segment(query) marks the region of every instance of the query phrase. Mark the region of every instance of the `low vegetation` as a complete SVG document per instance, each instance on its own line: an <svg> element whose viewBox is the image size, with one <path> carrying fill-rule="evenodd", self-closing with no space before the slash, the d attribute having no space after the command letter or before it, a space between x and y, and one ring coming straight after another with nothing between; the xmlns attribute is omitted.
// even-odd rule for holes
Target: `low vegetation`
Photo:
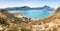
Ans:
<svg viewBox="0 0 60 31"><path fill-rule="evenodd" d="M0 30L3 31L60 31L60 7L56 10L55 14L50 17L43 20L36 21L30 20L32 21L27 21L27 23L25 22L23 22L24 17L22 20L22 18L18 18L16 17L12 14L5 10L0 10Z"/></svg>

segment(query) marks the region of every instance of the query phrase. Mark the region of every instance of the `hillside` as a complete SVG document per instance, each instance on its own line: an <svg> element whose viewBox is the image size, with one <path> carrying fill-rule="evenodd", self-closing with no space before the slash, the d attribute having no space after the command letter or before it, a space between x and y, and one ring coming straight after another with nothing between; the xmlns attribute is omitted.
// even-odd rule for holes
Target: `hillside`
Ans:
<svg viewBox="0 0 60 31"><path fill-rule="evenodd" d="M35 20L30 20L32 19L28 20L27 19L29 19L24 17L23 19L15 17L14 15L5 10L0 10L0 28L1 26L1 25L6 28L3 29L5 31L12 31L10 30L15 31L60 31L60 7L58 8L57 8L56 12L51 16L43 20L37 20L39 21ZM27 23L24 23L26 22L27 20ZM25 22L22 21L24 20ZM4 26L4 25L5 25L6 26ZM24 18L25 18L25 19L24 19ZM0 30L1 30L1 29L0 29Z"/></svg>
<svg viewBox="0 0 60 31"><path fill-rule="evenodd" d="M8 19L13 22L16 23L18 23L22 22L21 19L19 19L12 14L11 14L5 10L0 10L0 13L3 15L7 17L7 19ZM2 17L1 15L0 17ZM4 17L3 16L3 18L4 18ZM12 21L13 20L15 21ZM18 21L19 21L20 22L18 22Z"/></svg>
<svg viewBox="0 0 60 31"><path fill-rule="evenodd" d="M55 19L59 20L60 18L60 7L58 8L57 8L56 12L51 16L45 19L47 21L55 21L56 23Z"/></svg>
<svg viewBox="0 0 60 31"><path fill-rule="evenodd" d="M57 8L55 13L51 16L43 20L36 21L32 22L33 31L38 31L36 30L42 31L40 30L45 31L60 31L60 7L58 8Z"/></svg>

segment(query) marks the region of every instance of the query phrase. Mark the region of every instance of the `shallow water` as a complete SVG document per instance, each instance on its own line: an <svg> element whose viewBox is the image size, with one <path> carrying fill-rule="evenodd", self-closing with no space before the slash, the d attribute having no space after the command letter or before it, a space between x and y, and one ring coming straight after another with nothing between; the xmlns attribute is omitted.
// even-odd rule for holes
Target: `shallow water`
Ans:
<svg viewBox="0 0 60 31"><path fill-rule="evenodd" d="M40 18L38 19L42 19L46 18L54 13L56 11L52 11L44 10L11 10L10 12L12 13L19 12L23 13L24 18L25 17L37 19Z"/></svg>

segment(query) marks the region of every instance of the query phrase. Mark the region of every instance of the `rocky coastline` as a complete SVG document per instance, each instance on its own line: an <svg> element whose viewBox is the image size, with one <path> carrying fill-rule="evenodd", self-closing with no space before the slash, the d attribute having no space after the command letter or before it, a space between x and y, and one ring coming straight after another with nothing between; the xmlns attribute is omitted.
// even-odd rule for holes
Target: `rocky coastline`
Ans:
<svg viewBox="0 0 60 31"><path fill-rule="evenodd" d="M31 18L21 17L19 18L14 16L14 15L7 12L3 10L0 10L0 30L3 31L25 31L23 30L28 31L60 31L60 6L58 9L57 7L55 14L43 20L38 19L37 21L36 19L32 20ZM2 29L2 27L3 27L3 28Z"/></svg>

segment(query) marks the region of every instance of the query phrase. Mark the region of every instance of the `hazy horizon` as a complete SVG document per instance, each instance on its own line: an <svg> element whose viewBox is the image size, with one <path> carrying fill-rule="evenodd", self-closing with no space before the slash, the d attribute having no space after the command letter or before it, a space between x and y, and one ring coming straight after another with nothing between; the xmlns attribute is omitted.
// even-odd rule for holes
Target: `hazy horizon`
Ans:
<svg viewBox="0 0 60 31"><path fill-rule="evenodd" d="M42 6L47 5L51 7L56 8L60 6L60 3L59 2L60 0L4 0L0 0L0 8L13 7L19 7L23 6L36 7L44 7Z"/></svg>

